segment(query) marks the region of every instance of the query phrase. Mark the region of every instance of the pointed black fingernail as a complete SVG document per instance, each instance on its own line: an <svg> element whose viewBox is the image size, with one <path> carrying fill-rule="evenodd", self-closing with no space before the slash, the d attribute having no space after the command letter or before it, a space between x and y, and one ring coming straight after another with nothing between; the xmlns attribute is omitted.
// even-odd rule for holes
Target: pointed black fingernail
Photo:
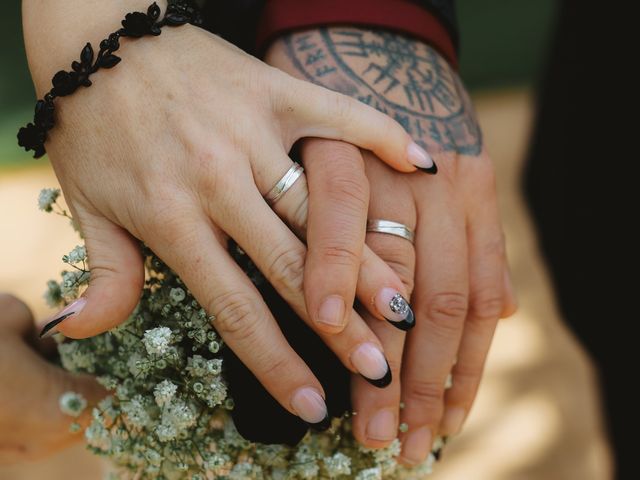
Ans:
<svg viewBox="0 0 640 480"><path fill-rule="evenodd" d="M315 423L311 423L307 422L310 427L314 430L320 432L322 432L328 430L331 426L331 420L328 414L326 415L325 415L324 419L319 422Z"/></svg>
<svg viewBox="0 0 640 480"><path fill-rule="evenodd" d="M419 170L428 174L434 175L438 172L438 168L435 162L432 163L434 164L430 167L429 168L417 167Z"/></svg>
<svg viewBox="0 0 640 480"><path fill-rule="evenodd" d="M411 329L415 326L415 316L411 308L409 307L406 318L401 321L393 321L385 318L390 324L399 329L403 331L407 331Z"/></svg>
<svg viewBox="0 0 640 480"><path fill-rule="evenodd" d="M67 318L76 313L74 312L69 312L49 322L44 326L39 335L40 338L45 338L50 331L59 324ZM54 331L50 333L55 333Z"/></svg>
<svg viewBox="0 0 640 480"><path fill-rule="evenodd" d="M387 370L384 376L378 379L373 379L366 377L363 375L360 375L371 384L379 388L384 388L388 386L392 381L392 374L388 362L386 362L387 366Z"/></svg>
<svg viewBox="0 0 640 480"><path fill-rule="evenodd" d="M447 444L448 438L447 436L443 436L442 439L442 444L435 450L433 452L434 457L436 461L439 461L442 457L443 452L444 448Z"/></svg>

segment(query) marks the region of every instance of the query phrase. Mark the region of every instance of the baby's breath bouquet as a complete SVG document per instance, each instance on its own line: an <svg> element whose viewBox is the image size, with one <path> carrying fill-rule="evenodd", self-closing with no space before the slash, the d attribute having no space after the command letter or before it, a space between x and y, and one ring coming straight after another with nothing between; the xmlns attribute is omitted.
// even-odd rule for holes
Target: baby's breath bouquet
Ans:
<svg viewBox="0 0 640 480"><path fill-rule="evenodd" d="M84 432L88 448L96 454L110 458L117 468L112 477L127 479L262 479L344 479L371 480L384 478L403 479L424 478L435 459L431 454L424 464L412 469L403 468L394 458L401 449L397 439L388 448L373 450L360 447L352 436L349 415L334 419L331 429L321 433L310 431L297 446L257 444L244 439L236 430L230 412L234 408L233 393L228 390L222 353L226 346L212 326L210 317L198 303L180 279L150 251L145 249L147 278L139 304L126 322L108 332L88 339L74 340L56 335L62 366L69 371L91 373L111 393L92 408L92 421ZM77 298L89 279L84 246L78 246L62 259L70 267L62 272L60 281L49 280L46 298L51 306L63 306ZM80 395L68 391L60 400L61 411L77 417L87 404ZM38 202L42 210L68 215L58 204L59 190L44 189ZM75 421L71 425L72 430L81 430ZM435 450L441 445L441 439L437 439Z"/></svg>

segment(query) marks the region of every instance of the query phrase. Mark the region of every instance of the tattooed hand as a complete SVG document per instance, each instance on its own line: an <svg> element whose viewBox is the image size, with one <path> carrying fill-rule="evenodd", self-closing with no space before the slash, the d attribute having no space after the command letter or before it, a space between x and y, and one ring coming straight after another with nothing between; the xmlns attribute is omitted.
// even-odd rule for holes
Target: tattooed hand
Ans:
<svg viewBox="0 0 640 480"><path fill-rule="evenodd" d="M516 308L505 257L504 240L497 207L493 165L483 145L481 133L465 88L452 68L434 49L419 41L390 32L343 27L296 32L275 42L267 54L267 62L293 75L349 95L392 116L430 153L439 169L438 175L407 175L392 171L369 152L363 152L370 191L369 218L392 220L416 229L415 247L402 238L375 233L367 233L366 244L398 273L414 308L416 326L406 334L363 310L364 317L382 342L394 377L390 387L380 391L354 375L351 400L358 414L354 419L354 434L363 444L372 447L384 446L397 436L399 422L407 423L401 434L403 445L401 459L411 465L425 460L435 436L458 434L474 400L493 333L499 318L512 314ZM314 188L313 182L332 174L326 163L360 156L358 148L339 142L314 139L305 141L302 151L309 182L309 233L318 227L312 212L325 202L321 188ZM445 392L445 384L450 373L453 377L453 387ZM367 283L361 272L358 282ZM400 399L406 407L399 410Z"/></svg>

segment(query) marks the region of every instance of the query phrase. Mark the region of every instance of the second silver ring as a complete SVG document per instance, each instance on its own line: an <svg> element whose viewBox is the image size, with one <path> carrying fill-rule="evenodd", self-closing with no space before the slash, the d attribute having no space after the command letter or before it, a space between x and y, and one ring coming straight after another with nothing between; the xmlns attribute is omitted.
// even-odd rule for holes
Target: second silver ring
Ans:
<svg viewBox="0 0 640 480"><path fill-rule="evenodd" d="M415 239L415 234L410 228L403 224L389 220L377 219L369 219L367 222L366 232L375 232L397 236L407 240L413 244Z"/></svg>
<svg viewBox="0 0 640 480"><path fill-rule="evenodd" d="M287 192L300 177L304 171L303 167L299 163L294 163L268 193L264 195L264 197L267 203L272 206Z"/></svg>

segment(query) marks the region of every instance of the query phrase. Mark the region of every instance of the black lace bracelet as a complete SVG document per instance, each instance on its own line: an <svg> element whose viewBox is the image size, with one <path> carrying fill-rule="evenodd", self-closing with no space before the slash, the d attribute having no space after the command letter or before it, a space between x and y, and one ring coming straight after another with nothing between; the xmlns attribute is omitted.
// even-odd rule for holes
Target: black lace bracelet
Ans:
<svg viewBox="0 0 640 480"><path fill-rule="evenodd" d="M185 24L202 25L202 19L198 11L188 0L178 0L169 4L163 18L159 20L160 8L155 2L149 6L146 13L140 12L132 12L127 14L122 22L122 27L100 42L100 49L94 62L94 51L90 43L86 44L80 53L80 61L74 61L71 65L72 71L61 70L55 74L52 80L53 87L44 97L36 103L33 123L29 123L20 129L17 136L19 145L27 151L34 150L34 158L39 158L46 153L44 144L47 139L47 132L54 127L55 98L69 95L75 92L80 86L89 87L92 83L89 77L100 69L110 69L120 62L121 58L113 54L120 47L119 42L120 38L127 37L138 38L149 35L160 35L162 26L180 26Z"/></svg>

